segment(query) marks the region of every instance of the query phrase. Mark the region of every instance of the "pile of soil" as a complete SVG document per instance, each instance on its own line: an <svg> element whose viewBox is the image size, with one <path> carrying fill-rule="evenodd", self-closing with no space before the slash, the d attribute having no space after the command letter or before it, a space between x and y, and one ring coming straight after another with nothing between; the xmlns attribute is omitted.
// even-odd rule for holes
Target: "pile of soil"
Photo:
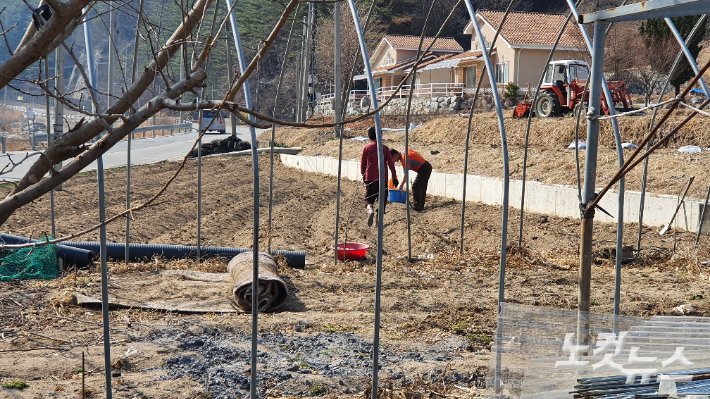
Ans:
<svg viewBox="0 0 710 399"><path fill-rule="evenodd" d="M246 150L251 149L250 143L242 140L234 136L229 136L227 138L206 143L201 144L202 152L202 156ZM196 158L198 155L198 149L196 148L190 157Z"/></svg>

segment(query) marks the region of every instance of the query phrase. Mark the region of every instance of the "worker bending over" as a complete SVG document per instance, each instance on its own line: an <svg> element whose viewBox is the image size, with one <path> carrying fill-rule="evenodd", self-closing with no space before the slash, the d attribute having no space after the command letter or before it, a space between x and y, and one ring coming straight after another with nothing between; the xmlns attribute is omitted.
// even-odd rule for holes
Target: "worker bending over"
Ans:
<svg viewBox="0 0 710 399"><path fill-rule="evenodd" d="M412 186L412 206L414 210L420 212L424 209L426 193L429 179L432 171L432 165L427 161L418 153L411 149L408 150L407 161L405 165L405 157L394 149L390 150L394 162L401 161L404 171L404 177L399 187L402 190L408 178L409 169L417 173L417 175Z"/></svg>
<svg viewBox="0 0 710 399"><path fill-rule="evenodd" d="M379 190L379 175L377 145L377 140L375 127L368 128L368 135L370 142L364 147L361 159L361 172L366 188L365 201L368 215L367 226L372 226L375 214L373 207L375 200L382 201L386 204L388 193L385 187L384 198L378 198ZM385 181L388 181L388 169L392 172L394 184L398 183L393 159L390 152L389 148L383 144L383 152L385 164Z"/></svg>

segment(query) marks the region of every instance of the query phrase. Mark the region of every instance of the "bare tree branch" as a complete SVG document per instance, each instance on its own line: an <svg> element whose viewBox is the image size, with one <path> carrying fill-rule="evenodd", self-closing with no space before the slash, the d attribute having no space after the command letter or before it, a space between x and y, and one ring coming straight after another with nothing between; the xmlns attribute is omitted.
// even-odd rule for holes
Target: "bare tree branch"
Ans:
<svg viewBox="0 0 710 399"><path fill-rule="evenodd" d="M65 38L74 30L77 25L75 20L80 17L82 8L88 4L91 0L73 0L66 3L62 3L59 14L55 9L55 14L38 32L34 33L34 26L30 24L33 35L27 41L23 40L13 55L5 62L0 65L0 89L6 86L11 80L37 61L44 57L56 48L64 39L57 41L58 38Z"/></svg>
<svg viewBox="0 0 710 399"><path fill-rule="evenodd" d="M155 78L159 70L163 69L180 46L173 46L173 43L184 40L202 18L202 12L212 0L198 0L188 16L185 23L180 25L169 40L167 46L157 54L155 59L121 98L116 101L105 113L109 115L116 115L125 113L140 97L150 85ZM77 147L97 136L104 130L103 122L111 126L119 117L100 118L80 127L74 131L61 136L45 151L47 162L41 159L34 163L12 192L11 196L15 195L36 183L50 170L51 166L67 159L75 155ZM9 216L0 212L0 224ZM192 87L183 87L182 91L188 91ZM0 204L5 203L7 199Z"/></svg>
<svg viewBox="0 0 710 399"><path fill-rule="evenodd" d="M153 115L164 108L165 100L178 98L189 88L203 86L206 73L202 71L197 71L184 80L177 83L161 96L155 97L129 118L129 122L115 128L111 133L107 134L55 173L35 184L28 189L20 191L16 190L0 203L0 223L4 223L14 210L29 203L47 193L66 181L85 168ZM58 141L63 139L67 135L60 137ZM45 164L53 162L45 160ZM40 161L35 162L36 166Z"/></svg>

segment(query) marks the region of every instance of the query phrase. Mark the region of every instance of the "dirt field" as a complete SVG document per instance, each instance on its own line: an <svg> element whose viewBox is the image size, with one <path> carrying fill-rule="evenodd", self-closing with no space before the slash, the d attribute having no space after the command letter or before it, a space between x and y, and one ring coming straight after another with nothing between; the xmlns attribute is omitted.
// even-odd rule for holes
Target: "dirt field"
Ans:
<svg viewBox="0 0 710 399"><path fill-rule="evenodd" d="M423 259L408 263L405 210L401 204L388 204L385 225L382 295L382 382L391 392L432 392L459 397L477 397L482 390L496 324L501 207L468 204L465 223L465 253L458 254L460 203L429 196L425 212L412 214L412 255ZM333 265L331 249L335 222L335 177L306 173L276 164L272 247L307 251L307 266L304 270L280 268L293 296L284 309L260 317L260 391L268 397L362 397L368 386L375 299L374 250L363 260ZM110 312L115 398L242 397L248 394L249 337L251 314L188 315L123 309ZM69 291L100 296L100 274L95 270L69 270L56 280L0 283L0 384L20 380L30 385L22 391L0 387L0 398L77 397L81 384L81 352L86 352L87 388L97 396L104 395L101 311L72 305ZM640 316L671 313L674 306L691 302L695 315L710 316L708 280L707 241L697 250L691 248L694 235L681 232L662 236L645 229L642 257L626 265L622 274L622 314ZM576 308L578 221L527 214L523 250L516 249L518 212L512 209L510 215L506 300L515 303L571 309ZM252 234L252 164L248 158L204 159L203 180L203 245L250 247ZM110 291L128 298L182 298L186 301L210 295L229 295L229 284L203 286L158 274L162 269L184 269L218 273L226 270L226 260L211 260L199 265L187 260L155 259L136 264L110 263ZM192 160L158 203L133 215L132 242L195 245L196 235L196 163ZM98 219L95 173L77 176L56 194L58 236L92 226ZM613 261L606 248L614 245L615 225L595 225L597 257L593 271L592 311L611 314L613 306ZM341 214L346 222L339 233L349 241L376 244L376 230L366 226L361 185L343 181ZM50 231L49 198L43 198L13 215L3 231L37 237ZM138 204L156 193L177 167L174 162L133 168L133 204ZM125 169L106 172L109 217L125 207ZM266 229L268 178L261 174L262 249L268 236ZM123 222L108 226L109 241L121 242L124 236ZM625 244L634 244L637 230L632 224L625 231ZM259 158L262 173L268 170L268 156ZM84 239L98 240L98 230ZM307 152L319 151L309 144Z"/></svg>

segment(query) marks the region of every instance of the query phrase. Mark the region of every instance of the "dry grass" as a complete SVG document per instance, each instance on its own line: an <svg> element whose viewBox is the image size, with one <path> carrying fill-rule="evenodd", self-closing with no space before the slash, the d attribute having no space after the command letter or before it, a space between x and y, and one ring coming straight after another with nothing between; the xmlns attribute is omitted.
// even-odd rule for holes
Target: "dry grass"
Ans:
<svg viewBox="0 0 710 399"><path fill-rule="evenodd" d="M14 122L23 120L23 114L19 111L10 107L0 106L0 132L19 132L19 129L11 126Z"/></svg>

